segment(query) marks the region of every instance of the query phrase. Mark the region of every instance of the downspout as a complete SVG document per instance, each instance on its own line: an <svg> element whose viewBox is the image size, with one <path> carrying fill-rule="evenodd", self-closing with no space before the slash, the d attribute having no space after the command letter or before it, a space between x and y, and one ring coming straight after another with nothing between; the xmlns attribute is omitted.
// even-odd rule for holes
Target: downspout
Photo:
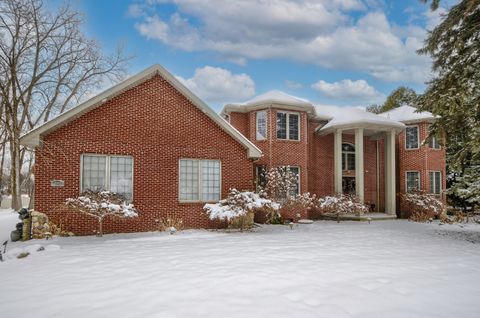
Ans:
<svg viewBox="0 0 480 318"><path fill-rule="evenodd" d="M377 138L376 143L376 212L379 212L380 200L380 183L379 185L380 180L380 176L379 175L380 171L379 162L380 164L379 155L379 141Z"/></svg>
<svg viewBox="0 0 480 318"><path fill-rule="evenodd" d="M266 137L269 137L269 166L267 170L271 169L272 167L272 152L273 144L272 142L274 134L274 129L276 126L271 127L272 125L276 125L276 119L273 115L272 108L272 104L269 105L269 110L270 124L269 131L270 135ZM272 118L273 116L273 120Z"/></svg>

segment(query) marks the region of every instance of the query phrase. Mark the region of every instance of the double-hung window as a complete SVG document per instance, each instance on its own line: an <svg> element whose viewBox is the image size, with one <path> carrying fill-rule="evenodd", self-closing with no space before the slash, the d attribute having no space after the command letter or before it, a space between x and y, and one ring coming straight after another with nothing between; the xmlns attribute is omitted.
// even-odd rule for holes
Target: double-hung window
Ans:
<svg viewBox="0 0 480 318"><path fill-rule="evenodd" d="M299 140L300 124L300 117L299 113L281 112L277 112L277 139L292 140Z"/></svg>
<svg viewBox="0 0 480 318"><path fill-rule="evenodd" d="M419 191L420 189L420 173L417 171L409 171L407 172L406 173L406 191L408 192L412 192Z"/></svg>
<svg viewBox="0 0 480 318"><path fill-rule="evenodd" d="M441 172L439 171L430 171L429 174L429 181L430 183L429 192L433 194L441 194L441 190L442 188L441 184L442 184L441 176Z"/></svg>
<svg viewBox="0 0 480 318"><path fill-rule="evenodd" d="M221 192L221 164L219 160L180 159L179 164L179 200L185 202L204 201L216 201L220 200Z"/></svg>
<svg viewBox="0 0 480 318"><path fill-rule="evenodd" d="M265 111L258 111L256 114L256 140L263 140L267 139L267 112Z"/></svg>
<svg viewBox="0 0 480 318"><path fill-rule="evenodd" d="M419 127L417 126L407 126L405 132L405 145L406 149L415 149L419 148Z"/></svg>
<svg viewBox="0 0 480 318"><path fill-rule="evenodd" d="M342 144L342 170L344 171L355 170L355 149L354 145L353 145L346 143Z"/></svg>
<svg viewBox="0 0 480 318"><path fill-rule="evenodd" d="M131 200L133 196L133 157L129 156L114 156L90 154L83 154L81 157L81 191L91 190L94 191L111 191L125 196L127 200Z"/></svg>
<svg viewBox="0 0 480 318"><path fill-rule="evenodd" d="M433 135L430 139L429 144L429 148L434 149L440 149L440 145L437 138L434 136Z"/></svg>
<svg viewBox="0 0 480 318"><path fill-rule="evenodd" d="M300 193L300 167L285 166L281 166L277 168L281 170L281 174L284 180L282 187L281 185L280 187L280 191L279 195L282 197L286 198L287 196L286 190L287 191L288 189L290 193L287 194L290 196L294 196ZM287 177L287 173L289 173L294 176L294 180L293 184L289 184L289 189L285 186L285 180ZM289 178L291 182L293 178Z"/></svg>

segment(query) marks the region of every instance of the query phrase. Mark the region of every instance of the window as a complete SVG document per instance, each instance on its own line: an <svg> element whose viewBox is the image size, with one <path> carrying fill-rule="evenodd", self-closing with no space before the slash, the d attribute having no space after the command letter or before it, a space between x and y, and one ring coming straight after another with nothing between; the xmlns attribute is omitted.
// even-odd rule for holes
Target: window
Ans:
<svg viewBox="0 0 480 318"><path fill-rule="evenodd" d="M106 190L124 195L129 200L131 200L133 196L133 158L129 156L117 156L95 155L85 155L87 154L81 156L81 190L82 192L87 190L98 191Z"/></svg>
<svg viewBox="0 0 480 318"><path fill-rule="evenodd" d="M283 170L282 174L283 178L285 178L287 171L287 169L296 177L295 180L296 181L290 193L291 196L294 196L300 193L300 169L299 167L285 166L280 166L279 168ZM281 195L281 197L286 197L285 188L283 188Z"/></svg>
<svg viewBox="0 0 480 318"><path fill-rule="evenodd" d="M256 113L256 139L259 140L265 140L267 137L267 112L265 111L260 111Z"/></svg>
<svg viewBox="0 0 480 318"><path fill-rule="evenodd" d="M300 168L298 167L290 167L290 171L297 176L296 180L296 184L295 184L293 189L291 195L296 195L300 194Z"/></svg>
<svg viewBox="0 0 480 318"><path fill-rule="evenodd" d="M343 171L350 170L355 170L355 146L351 144L345 143L343 144L342 145L342 169Z"/></svg>
<svg viewBox="0 0 480 318"><path fill-rule="evenodd" d="M412 192L419 191L420 189L420 173L417 171L408 171L410 172L406 172L406 191L408 192Z"/></svg>
<svg viewBox="0 0 480 318"><path fill-rule="evenodd" d="M277 139L294 140L299 140L299 123L300 117L298 113L277 112Z"/></svg>
<svg viewBox="0 0 480 318"><path fill-rule="evenodd" d="M440 145L436 137L434 136L433 135L430 139L429 144L429 148L434 149L440 149Z"/></svg>
<svg viewBox="0 0 480 318"><path fill-rule="evenodd" d="M221 191L220 182L221 165L220 161L215 160L180 159L179 164L179 201L216 201L220 200Z"/></svg>
<svg viewBox="0 0 480 318"><path fill-rule="evenodd" d="M431 171L430 173L429 171L430 187L429 192L433 194L440 194L441 192L441 172L439 171Z"/></svg>
<svg viewBox="0 0 480 318"><path fill-rule="evenodd" d="M255 166L255 176L256 188L257 192L265 188L266 184L266 175L267 171L266 170L266 166L265 166L257 165L259 166Z"/></svg>
<svg viewBox="0 0 480 318"><path fill-rule="evenodd" d="M419 148L419 130L418 126L408 126L406 127L405 136L405 143L406 149L414 149Z"/></svg>

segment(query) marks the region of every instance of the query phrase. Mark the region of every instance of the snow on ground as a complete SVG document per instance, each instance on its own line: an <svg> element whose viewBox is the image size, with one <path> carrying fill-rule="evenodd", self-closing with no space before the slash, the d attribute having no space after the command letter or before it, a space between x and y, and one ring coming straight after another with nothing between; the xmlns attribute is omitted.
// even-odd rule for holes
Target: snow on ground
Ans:
<svg viewBox="0 0 480 318"><path fill-rule="evenodd" d="M4 241L10 239L10 232L14 230L15 230L15 225L20 221L18 218L18 214L14 213L12 209L0 209L0 244L3 244Z"/></svg>
<svg viewBox="0 0 480 318"><path fill-rule="evenodd" d="M150 233L107 235L102 238L88 237L58 238L10 244L17 252L30 248L31 255L23 259L10 258L0 265L0 316L6 318L32 315L39 317L207 317L479 317L478 300L480 296L480 239L474 243L457 233L480 234L480 226L472 224L463 229L456 225L421 224L399 220L366 223L321 221L310 225L301 225L290 230L288 226L265 226L249 233L232 233L201 231L186 231L171 235L163 233ZM46 246L46 251L36 252L38 245Z"/></svg>

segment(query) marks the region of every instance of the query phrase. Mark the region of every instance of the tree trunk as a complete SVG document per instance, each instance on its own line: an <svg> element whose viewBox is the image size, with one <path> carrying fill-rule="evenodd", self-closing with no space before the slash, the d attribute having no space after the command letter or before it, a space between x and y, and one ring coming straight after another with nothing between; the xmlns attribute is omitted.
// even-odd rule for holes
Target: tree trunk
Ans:
<svg viewBox="0 0 480 318"><path fill-rule="evenodd" d="M103 218L99 218L99 230L97 236L102 237L103 235Z"/></svg>
<svg viewBox="0 0 480 318"><path fill-rule="evenodd" d="M6 145L4 144L2 144L2 151L0 165L0 206L2 201L3 195L3 190L4 172L5 153Z"/></svg>
<svg viewBox="0 0 480 318"><path fill-rule="evenodd" d="M11 166L10 171L10 187L12 199L11 208L15 210L19 210L22 206L20 186L20 172L21 168L20 159L20 148L18 142L18 138L13 137L15 138L11 138L10 143Z"/></svg>
<svg viewBox="0 0 480 318"><path fill-rule="evenodd" d="M35 186L33 185L30 195L29 203L28 208L29 210L34 209L35 192Z"/></svg>

